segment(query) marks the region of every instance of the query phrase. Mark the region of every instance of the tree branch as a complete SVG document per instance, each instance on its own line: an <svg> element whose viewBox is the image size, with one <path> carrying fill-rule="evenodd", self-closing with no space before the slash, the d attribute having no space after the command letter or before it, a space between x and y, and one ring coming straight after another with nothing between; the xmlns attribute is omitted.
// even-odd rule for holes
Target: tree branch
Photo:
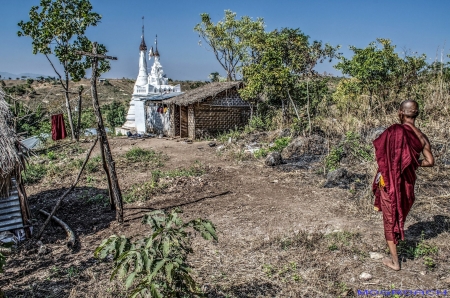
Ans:
<svg viewBox="0 0 450 298"><path fill-rule="evenodd" d="M56 69L53 63L48 56L48 54L45 54L46 57L49 62L57 75L58 75L61 85L63 85L64 86L61 75L59 73Z"/></svg>

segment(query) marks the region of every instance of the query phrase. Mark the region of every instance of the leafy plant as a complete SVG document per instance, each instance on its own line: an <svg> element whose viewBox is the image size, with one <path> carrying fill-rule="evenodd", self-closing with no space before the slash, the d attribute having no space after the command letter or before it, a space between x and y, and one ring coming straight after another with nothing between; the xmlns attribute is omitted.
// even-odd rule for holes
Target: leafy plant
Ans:
<svg viewBox="0 0 450 298"><path fill-rule="evenodd" d="M49 160L53 160L57 159L57 157L55 153L56 152L50 151L48 152L47 153L47 157Z"/></svg>
<svg viewBox="0 0 450 298"><path fill-rule="evenodd" d="M135 163L138 162L150 162L156 165L157 166L161 166L163 165L163 161L167 159L168 158L161 153L150 149L143 149L139 147L134 147L125 153L125 157L127 161Z"/></svg>
<svg viewBox="0 0 450 298"><path fill-rule="evenodd" d="M26 168L22 173L22 178L24 183L27 184L32 184L40 181L47 173L47 168L42 164L29 164Z"/></svg>
<svg viewBox="0 0 450 298"><path fill-rule="evenodd" d="M119 102L118 101L114 101L111 103L103 106L102 109L105 112L106 120L109 126L113 129L116 127L121 126L126 120L126 113L125 106Z"/></svg>
<svg viewBox="0 0 450 298"><path fill-rule="evenodd" d="M95 257L103 260L109 255L113 255L114 267L110 279L117 277L125 281L125 287L129 290L134 284L134 289L130 292L130 297L146 296L157 297L182 297L186 295L196 296L200 294L197 286L190 274L192 271L187 262L188 255L193 252L191 246L192 239L191 234L186 231L191 228L200 233L205 240L217 240L216 230L212 222L200 218L192 220L186 223L179 217L180 209L176 208L169 213L158 210L144 216L142 223L149 226L149 234L135 240L122 236L113 235L103 241L94 253Z"/></svg>
<svg viewBox="0 0 450 298"><path fill-rule="evenodd" d="M424 233L422 230L421 237L419 242L415 243L411 241L400 241L398 247L398 251L400 255L404 255L407 258L413 259L423 257L425 266L430 269L434 268L436 265L434 261L430 256L437 254L438 250L436 246L426 243L424 237Z"/></svg>
<svg viewBox="0 0 450 298"><path fill-rule="evenodd" d="M268 148L262 148L254 152L254 156L257 158L265 157L271 152L280 152L286 147L287 147L291 139L290 137L283 137L275 140L272 146Z"/></svg>
<svg viewBox="0 0 450 298"><path fill-rule="evenodd" d="M339 166L341 159L345 156L351 156L361 161L373 161L374 159L373 151L371 146L362 142L359 134L350 131L346 133L345 138L341 143L331 149L329 153L325 159L325 167L330 171L336 170Z"/></svg>
<svg viewBox="0 0 450 298"><path fill-rule="evenodd" d="M343 151L344 150L340 147L335 147L331 149L329 153L325 158L325 164L326 168L330 171L336 170L339 166L340 161L342 157Z"/></svg>

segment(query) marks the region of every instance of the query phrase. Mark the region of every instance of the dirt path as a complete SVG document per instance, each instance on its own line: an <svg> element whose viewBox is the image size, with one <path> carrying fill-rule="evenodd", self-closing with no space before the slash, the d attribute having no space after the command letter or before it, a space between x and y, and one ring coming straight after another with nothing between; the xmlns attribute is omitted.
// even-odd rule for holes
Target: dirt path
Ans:
<svg viewBox="0 0 450 298"><path fill-rule="evenodd" d="M381 265L381 261L369 258L369 252L386 253L380 215L360 212L361 201L357 203L348 190L333 188L322 188L323 178L312 170L302 170L287 172L267 167L255 160L240 162L217 154L215 147L210 148L207 142L188 143L161 139L131 140L124 138L115 138L111 141L114 157L120 156L134 146L160 151L168 156L163 169L186 168L197 162L207 169L203 176L177 181L177 185L145 202L138 202L125 205L125 224L119 225L114 222L114 214L107 205L87 205L76 197L84 195L85 199L104 192L105 181L98 177L96 186L85 184L68 198L58 215L77 231L79 246L73 253L64 246L64 233L56 226L52 226L43 240L46 252L31 243L9 260L0 283L9 297L121 297L125 294L118 282L108 282L110 264L99 262L93 258L93 250L105 238L113 234L133 235L145 232L140 223L143 207L164 208L182 205L185 219L200 217L211 219L218 231L219 240L217 244L206 242L198 237L194 242L194 253L190 261L195 270L196 279L210 297L355 297L358 290L419 289L446 289L449 285L448 245L449 238L447 225L435 236L424 237L430 244L439 248L438 253L432 255L434 266L425 266L423 256L418 256L403 263L403 271L392 272ZM38 207L50 206L57 193L54 185L42 183L28 189L37 225L44 219L35 213ZM148 168L119 166L118 171L121 187L126 190L133 185L146 182L150 178ZM443 216L444 223L448 223L449 210L439 210L434 215ZM359 276L363 271L372 274L371 280L361 280ZM407 226L418 225L418 221L409 221Z"/></svg>

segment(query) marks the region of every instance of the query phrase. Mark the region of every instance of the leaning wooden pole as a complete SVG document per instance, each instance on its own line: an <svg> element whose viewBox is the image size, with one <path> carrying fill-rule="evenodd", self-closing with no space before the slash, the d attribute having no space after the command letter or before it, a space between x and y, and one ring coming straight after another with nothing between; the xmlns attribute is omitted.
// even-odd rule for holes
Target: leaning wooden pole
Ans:
<svg viewBox="0 0 450 298"><path fill-rule="evenodd" d="M115 163L113 159L104 125L99 104L96 85L97 79L97 75L98 59L107 59L110 57L97 54L97 44L95 41L93 44L93 52L89 56L93 57L92 62L92 75L90 83L91 83L91 92L93 103L94 112L96 116L98 125L98 130L97 132L100 139L101 150L103 150L105 156L107 167L106 175L110 174L109 175L111 186L109 192L112 196L114 200L116 209L116 217L118 222L123 222L123 203L121 191L119 185L117 176L115 168Z"/></svg>
<svg viewBox="0 0 450 298"><path fill-rule="evenodd" d="M35 238L38 239L41 237L44 231L51 219L59 208L62 201L75 187L79 181L82 173L97 142L98 141L98 137L97 137L94 142L94 143L88 152L88 153L83 164L75 181L71 186L64 194L60 196L55 205L52 211L48 217L47 218L38 234L36 234Z"/></svg>

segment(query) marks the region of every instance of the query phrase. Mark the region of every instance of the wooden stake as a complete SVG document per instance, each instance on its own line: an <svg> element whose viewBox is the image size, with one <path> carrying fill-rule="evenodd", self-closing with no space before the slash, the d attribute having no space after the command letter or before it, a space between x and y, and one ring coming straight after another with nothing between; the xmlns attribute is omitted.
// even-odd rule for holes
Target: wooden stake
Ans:
<svg viewBox="0 0 450 298"><path fill-rule="evenodd" d="M115 168L115 163L113 159L103 122L97 94L97 74L98 60L103 59L118 60L114 57L97 54L97 44L95 41L93 44L93 53L77 52L78 54L92 57L92 75L90 83L91 83L91 90L94 112L96 116L98 125L97 133L99 137L101 149L104 155L106 163L106 167L105 172L110 179L109 192L113 199L115 204L117 221L121 223L123 222L123 203L121 191L118 182L118 180Z"/></svg>

